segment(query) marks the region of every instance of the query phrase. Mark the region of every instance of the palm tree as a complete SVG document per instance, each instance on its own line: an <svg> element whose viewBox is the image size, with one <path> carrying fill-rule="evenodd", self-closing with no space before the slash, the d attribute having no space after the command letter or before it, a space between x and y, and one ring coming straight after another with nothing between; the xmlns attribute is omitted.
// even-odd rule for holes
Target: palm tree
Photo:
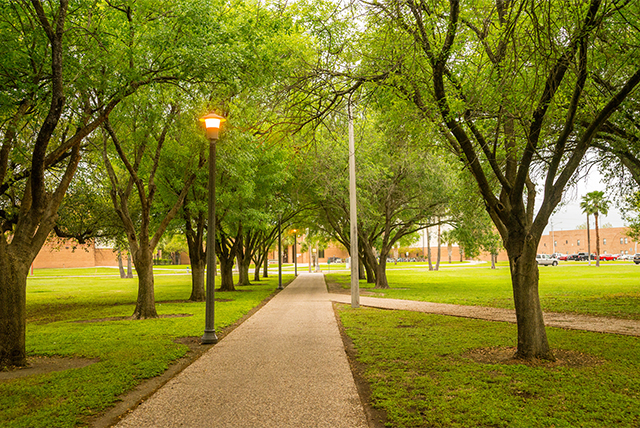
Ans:
<svg viewBox="0 0 640 428"><path fill-rule="evenodd" d="M589 216L592 212L592 207L588 195L582 196L582 202L580 203L580 207L583 213L587 215L586 229L587 229L587 245L588 263L591 267L591 260L590 239L590 235Z"/></svg>
<svg viewBox="0 0 640 428"><path fill-rule="evenodd" d="M608 213L609 201L605 199L603 191L594 191L589 193L584 197L588 199L591 213L594 215L595 222L596 242L596 266L599 266L600 244L598 224L598 220L599 214L605 215Z"/></svg>

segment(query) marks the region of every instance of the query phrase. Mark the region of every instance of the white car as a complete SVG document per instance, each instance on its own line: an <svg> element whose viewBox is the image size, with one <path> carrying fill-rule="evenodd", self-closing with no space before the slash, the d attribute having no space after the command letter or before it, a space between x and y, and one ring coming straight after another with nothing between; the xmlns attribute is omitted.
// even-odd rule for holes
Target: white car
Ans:
<svg viewBox="0 0 640 428"><path fill-rule="evenodd" d="M536 259L538 265L542 265L546 266L550 265L552 266L556 266L558 265L558 261L557 259L546 254L537 254Z"/></svg>

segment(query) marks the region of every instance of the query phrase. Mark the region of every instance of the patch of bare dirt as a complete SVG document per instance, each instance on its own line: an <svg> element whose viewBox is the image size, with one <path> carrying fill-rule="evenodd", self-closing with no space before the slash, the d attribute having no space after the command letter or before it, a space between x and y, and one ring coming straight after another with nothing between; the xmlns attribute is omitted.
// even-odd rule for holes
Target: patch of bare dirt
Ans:
<svg viewBox="0 0 640 428"><path fill-rule="evenodd" d="M90 365L99 361L99 359L75 358L32 356L34 357L27 357L27 366L23 367L8 367L0 372L0 382L6 380L20 378L35 375L44 374L52 372L84 367Z"/></svg>
<svg viewBox="0 0 640 428"><path fill-rule="evenodd" d="M503 364L508 365L521 364L533 367L555 368L562 367L578 368L581 367L590 367L603 364L606 360L581 352L557 349L553 351L556 361L552 361L536 359L530 360L514 359L517 348L513 347L493 347L491 348L482 348L474 349L462 354L463 357L468 358L478 363L485 364Z"/></svg>

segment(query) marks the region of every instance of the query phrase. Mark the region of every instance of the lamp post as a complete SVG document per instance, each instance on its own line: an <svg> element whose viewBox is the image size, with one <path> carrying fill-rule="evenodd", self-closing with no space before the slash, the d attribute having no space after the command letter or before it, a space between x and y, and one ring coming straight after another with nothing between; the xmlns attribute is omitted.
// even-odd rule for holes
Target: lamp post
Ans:
<svg viewBox="0 0 640 428"><path fill-rule="evenodd" d="M359 272L357 215L356 173L355 162L355 142L353 124L353 118L351 104L351 99L349 98L348 108L349 130L348 128L349 138L349 188L350 210L350 235L351 275L351 308L360 308L359 285Z"/></svg>
<svg viewBox="0 0 640 428"><path fill-rule="evenodd" d="M225 121L224 117L211 113L199 119L199 120L205 124L206 130L206 135L209 141L208 180L208 231L206 244L207 254L206 293L205 326L204 334L201 339L201 344L210 344L217 343L218 339L215 332L214 319L214 309L215 281L216 265L215 242L216 221L215 216L215 202L216 152L216 143L221 123Z"/></svg>
<svg viewBox="0 0 640 428"><path fill-rule="evenodd" d="M278 266L279 282L278 289L282 290L283 289L282 280L282 259L281 238L281 214L279 214L278 227Z"/></svg>
<svg viewBox="0 0 640 428"><path fill-rule="evenodd" d="M295 277L297 277L297 246L296 248L297 240L297 230L295 229L293 230L294 236L293 254L294 260L294 267Z"/></svg>

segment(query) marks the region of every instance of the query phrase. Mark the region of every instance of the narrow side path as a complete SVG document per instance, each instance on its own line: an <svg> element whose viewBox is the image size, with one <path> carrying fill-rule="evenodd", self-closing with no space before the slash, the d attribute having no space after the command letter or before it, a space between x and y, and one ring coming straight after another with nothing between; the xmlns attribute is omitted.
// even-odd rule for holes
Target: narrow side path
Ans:
<svg viewBox="0 0 640 428"><path fill-rule="evenodd" d="M360 305L365 306L386 309L406 310L479 319L516 323L515 311L509 309L475 306L469 306L406 300L368 297L360 296ZM548 326L597 332L640 336L640 321L564 313L544 312L545 325ZM350 295L340 294L329 294L332 301L350 304Z"/></svg>
<svg viewBox="0 0 640 428"><path fill-rule="evenodd" d="M302 274L256 313L153 395L119 423L117 427L362 427L367 427L366 418L349 365L325 283L323 274Z"/></svg>

